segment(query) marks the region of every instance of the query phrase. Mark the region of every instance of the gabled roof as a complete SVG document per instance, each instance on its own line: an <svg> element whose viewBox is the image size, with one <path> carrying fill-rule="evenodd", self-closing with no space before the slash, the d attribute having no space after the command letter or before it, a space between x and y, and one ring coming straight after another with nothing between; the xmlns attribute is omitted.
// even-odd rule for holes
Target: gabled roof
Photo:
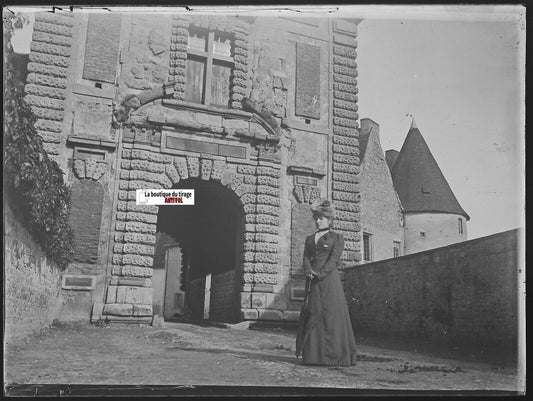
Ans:
<svg viewBox="0 0 533 401"><path fill-rule="evenodd" d="M392 176L394 185L406 213L413 212L423 212L448 213L462 215L469 221L469 216L460 205L416 125L413 123L410 129L392 170Z"/></svg>

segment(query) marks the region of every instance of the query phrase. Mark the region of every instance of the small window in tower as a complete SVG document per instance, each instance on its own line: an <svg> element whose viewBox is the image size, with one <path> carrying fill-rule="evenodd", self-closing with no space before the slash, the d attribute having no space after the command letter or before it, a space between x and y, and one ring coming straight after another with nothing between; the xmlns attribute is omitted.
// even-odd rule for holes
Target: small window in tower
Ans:
<svg viewBox="0 0 533 401"><path fill-rule="evenodd" d="M429 194L431 193L429 189L422 187L421 186L421 190L423 194Z"/></svg>
<svg viewBox="0 0 533 401"><path fill-rule="evenodd" d="M464 233L463 228L463 223L462 218L458 218L458 230L459 234L463 234Z"/></svg>
<svg viewBox="0 0 533 401"><path fill-rule="evenodd" d="M364 232L363 235L363 253L364 253L363 257L364 261L372 261L373 259L373 254L372 256L373 251L372 240L372 234Z"/></svg>

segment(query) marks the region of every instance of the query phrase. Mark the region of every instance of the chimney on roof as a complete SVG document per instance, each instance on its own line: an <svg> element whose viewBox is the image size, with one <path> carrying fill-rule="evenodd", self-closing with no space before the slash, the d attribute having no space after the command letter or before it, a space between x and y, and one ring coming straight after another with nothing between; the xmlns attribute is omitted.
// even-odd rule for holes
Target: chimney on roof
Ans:
<svg viewBox="0 0 533 401"><path fill-rule="evenodd" d="M399 151L392 149L385 151L385 156L387 164L392 174L392 172L393 168L399 154Z"/></svg>

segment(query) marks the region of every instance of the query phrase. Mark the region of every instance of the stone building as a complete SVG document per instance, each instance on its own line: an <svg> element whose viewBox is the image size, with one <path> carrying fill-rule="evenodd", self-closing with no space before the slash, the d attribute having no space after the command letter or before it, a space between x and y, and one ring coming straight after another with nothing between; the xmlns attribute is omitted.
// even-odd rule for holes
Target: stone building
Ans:
<svg viewBox="0 0 533 401"><path fill-rule="evenodd" d="M384 153L380 144L378 123L363 117L360 130L361 186L362 262L376 261L419 252L467 240L467 222L470 218L458 202L415 123L414 119L400 152L391 149Z"/></svg>
<svg viewBox="0 0 533 401"><path fill-rule="evenodd" d="M57 11L36 14L28 66L26 98L38 119L36 125L47 151L65 172L65 179L72 192L71 224L75 232L76 259L64 273L62 291L73 309L93 320L150 322L154 313L161 313L167 318L182 316L232 322L242 320L295 320L301 304L303 277L301 269L304 236L314 229L309 205L319 197L332 199L338 209L334 229L344 234L346 244L342 259L346 265L356 265L361 259L360 192L356 53L357 19L213 16L170 11L154 13L82 13ZM136 189L195 189L195 206L142 206L135 204Z"/></svg>
<svg viewBox="0 0 533 401"><path fill-rule="evenodd" d="M471 219L460 205L438 165L418 128L413 120L412 124L400 152L388 150L386 159L391 171L392 178L403 209L404 241L404 254L411 254L468 240L466 222Z"/></svg>

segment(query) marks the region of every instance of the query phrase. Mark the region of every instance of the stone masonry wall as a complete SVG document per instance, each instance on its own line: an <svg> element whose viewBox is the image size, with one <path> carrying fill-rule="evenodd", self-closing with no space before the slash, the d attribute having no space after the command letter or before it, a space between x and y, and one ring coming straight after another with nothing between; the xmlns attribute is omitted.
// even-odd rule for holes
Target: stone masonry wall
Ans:
<svg viewBox="0 0 533 401"><path fill-rule="evenodd" d="M355 332L385 334L400 337L418 338L441 343L465 343L480 346L487 344L498 347L515 347L518 328L518 273L526 267L518 264L518 229L419 253L345 269L345 289Z"/></svg>
<svg viewBox="0 0 533 401"><path fill-rule="evenodd" d="M61 274L56 265L47 258L42 248L38 245L16 217L10 207L4 202L4 305L5 341L14 342L51 324L55 318L60 317L63 300L61 294Z"/></svg>
<svg viewBox="0 0 533 401"><path fill-rule="evenodd" d="M341 258L344 262L352 264L361 261L360 246L361 237L360 210L360 168L358 130L357 82L356 45L357 25L341 20L336 20L334 24L332 61L333 67L333 133L332 192L332 197L336 210L336 215L333 228L344 236L345 242L345 249Z"/></svg>
<svg viewBox="0 0 533 401"><path fill-rule="evenodd" d="M36 13L29 59L25 100L31 107L33 112L37 118L36 128L43 141L44 147L51 159L58 161L61 145L65 143L63 132L65 102L70 62L73 20L71 14Z"/></svg>

